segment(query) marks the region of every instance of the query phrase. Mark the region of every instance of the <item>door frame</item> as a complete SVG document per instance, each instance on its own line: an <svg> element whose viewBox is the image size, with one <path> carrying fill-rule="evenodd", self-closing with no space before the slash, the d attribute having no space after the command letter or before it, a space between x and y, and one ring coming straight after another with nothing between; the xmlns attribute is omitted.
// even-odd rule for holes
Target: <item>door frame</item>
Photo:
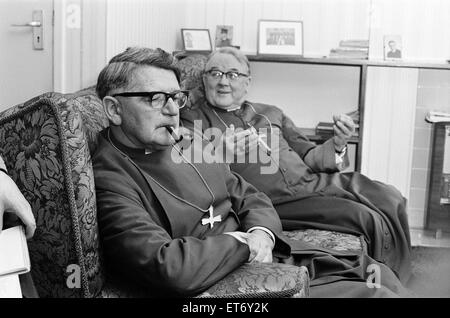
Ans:
<svg viewBox="0 0 450 318"><path fill-rule="evenodd" d="M101 68L106 64L106 27L107 5L106 0L53 0L53 91L63 93L70 93L95 84L96 76Z"/></svg>

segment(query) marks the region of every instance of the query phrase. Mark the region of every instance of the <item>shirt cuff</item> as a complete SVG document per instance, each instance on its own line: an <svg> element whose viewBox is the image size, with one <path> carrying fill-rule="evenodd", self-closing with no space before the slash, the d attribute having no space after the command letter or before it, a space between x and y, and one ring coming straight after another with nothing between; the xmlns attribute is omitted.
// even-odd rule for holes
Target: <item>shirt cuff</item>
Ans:
<svg viewBox="0 0 450 318"><path fill-rule="evenodd" d="M235 232L226 232L223 234L229 235L233 237L242 243L249 245L248 244L248 240L247 242L248 234L249 233L246 233L237 231Z"/></svg>
<svg viewBox="0 0 450 318"><path fill-rule="evenodd" d="M338 153L338 152L335 153L335 157L336 165L339 165L343 163L344 161L344 157L345 155L347 150L347 146L345 146L342 151Z"/></svg>
<svg viewBox="0 0 450 318"><path fill-rule="evenodd" d="M0 157L0 171L2 171L7 174L8 174L7 171L6 166L1 156Z"/></svg>
<svg viewBox="0 0 450 318"><path fill-rule="evenodd" d="M273 233L268 229L264 227L258 226L256 226L251 228L246 232L249 233L253 231L258 229L263 231L267 233L271 238L274 244L275 244L275 237Z"/></svg>

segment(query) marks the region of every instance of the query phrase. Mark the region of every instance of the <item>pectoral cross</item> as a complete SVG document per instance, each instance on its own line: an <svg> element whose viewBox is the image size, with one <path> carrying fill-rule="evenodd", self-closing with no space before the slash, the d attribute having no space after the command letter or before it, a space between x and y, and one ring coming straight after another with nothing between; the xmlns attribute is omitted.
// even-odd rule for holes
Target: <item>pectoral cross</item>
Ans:
<svg viewBox="0 0 450 318"><path fill-rule="evenodd" d="M219 215L214 217L213 214L213 208L212 204L209 208L208 213L209 211L209 218L203 218L202 221L202 225L210 224L210 228L212 229L215 222L221 222L221 216Z"/></svg>

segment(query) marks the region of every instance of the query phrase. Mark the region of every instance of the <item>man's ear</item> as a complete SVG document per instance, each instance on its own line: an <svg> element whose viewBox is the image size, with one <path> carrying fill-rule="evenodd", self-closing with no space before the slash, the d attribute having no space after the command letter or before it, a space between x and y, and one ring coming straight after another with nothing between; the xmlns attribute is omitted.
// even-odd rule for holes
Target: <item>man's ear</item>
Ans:
<svg viewBox="0 0 450 318"><path fill-rule="evenodd" d="M202 79L203 89L207 88L206 87L206 74L202 74Z"/></svg>
<svg viewBox="0 0 450 318"><path fill-rule="evenodd" d="M109 120L112 124L117 126L121 125L122 121L122 116L123 112L122 107L118 100L116 98L109 96L105 96L103 99L103 105L105 113Z"/></svg>
<svg viewBox="0 0 450 318"><path fill-rule="evenodd" d="M246 83L245 91L247 95L247 93L248 93L252 78L251 76L248 76Z"/></svg>

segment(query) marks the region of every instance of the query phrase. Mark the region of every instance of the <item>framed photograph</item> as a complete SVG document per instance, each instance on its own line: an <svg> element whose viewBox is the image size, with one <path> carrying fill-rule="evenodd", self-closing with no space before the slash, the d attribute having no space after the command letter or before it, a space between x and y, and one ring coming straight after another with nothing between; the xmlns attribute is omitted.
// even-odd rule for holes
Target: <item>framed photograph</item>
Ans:
<svg viewBox="0 0 450 318"><path fill-rule="evenodd" d="M258 20L258 40L257 53L261 54L280 55L303 56L303 21L291 21L269 20Z"/></svg>
<svg viewBox="0 0 450 318"><path fill-rule="evenodd" d="M233 26L229 25L217 25L216 29L215 42L215 46L216 48L221 47L232 46L233 40Z"/></svg>
<svg viewBox="0 0 450 318"><path fill-rule="evenodd" d="M210 36L209 29L181 29L183 45L185 51L206 52L212 52L212 45Z"/></svg>
<svg viewBox="0 0 450 318"><path fill-rule="evenodd" d="M384 59L387 60L398 60L402 58L402 39L400 35L388 35L384 36Z"/></svg>

